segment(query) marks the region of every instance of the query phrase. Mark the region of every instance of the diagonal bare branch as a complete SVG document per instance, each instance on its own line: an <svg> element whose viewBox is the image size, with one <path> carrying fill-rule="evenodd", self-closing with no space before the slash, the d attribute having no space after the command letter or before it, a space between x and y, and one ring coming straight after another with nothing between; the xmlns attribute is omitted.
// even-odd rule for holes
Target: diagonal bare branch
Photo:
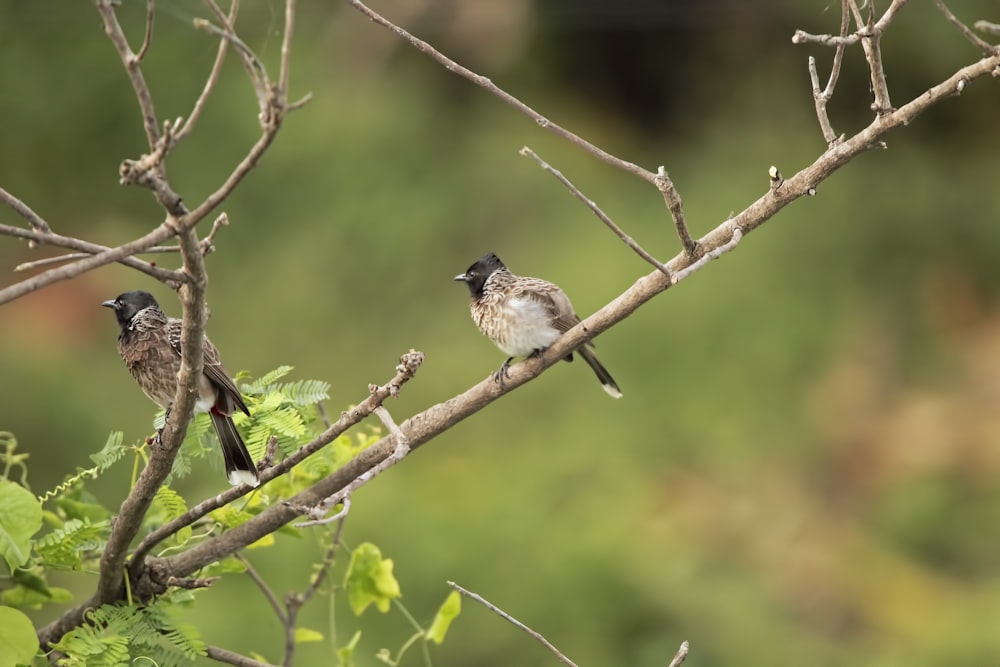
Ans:
<svg viewBox="0 0 1000 667"><path fill-rule="evenodd" d="M669 269L638 244L632 237L628 235L606 214L598 207L596 203L585 195L559 171L540 158L533 150L526 146L519 150L520 154L531 158L537 162L542 169L550 173L571 192L573 196L580 200L633 251L646 261L668 276L672 276Z"/></svg>
<svg viewBox="0 0 1000 667"><path fill-rule="evenodd" d="M541 127L553 133L594 156L602 161L639 177L653 184L657 175L645 169L611 154L546 118L530 107L494 84L489 78L479 75L452 60L423 40L416 37L374 11L359 0L347 0L348 3L375 23L387 29L436 61L450 71L481 87L530 118Z"/></svg>
<svg viewBox="0 0 1000 667"><path fill-rule="evenodd" d="M202 90L195 102L191 111L181 127L174 127L174 145L180 143L191 133L201 114L211 93L217 84L228 48L229 41L221 37L214 62ZM239 8L239 0L232 0L227 20L231 24L235 21Z"/></svg>
<svg viewBox="0 0 1000 667"><path fill-rule="evenodd" d="M47 222L25 203L9 192L0 186L0 201L9 207L28 222L32 229L37 232L49 234L52 230Z"/></svg>
<svg viewBox="0 0 1000 667"><path fill-rule="evenodd" d="M953 12L948 7L943 0L934 0L935 4L949 22L958 29L969 42L984 54L996 54L1000 53L1000 46L990 44L981 38L971 29L967 25L957 18Z"/></svg>
<svg viewBox="0 0 1000 667"><path fill-rule="evenodd" d="M155 0L147 0L145 33L143 41L139 50L135 55L135 60L141 63L150 47L153 35Z"/></svg>
<svg viewBox="0 0 1000 667"><path fill-rule="evenodd" d="M131 49L115 12L116 0L95 0L95 4L104 24L105 32L119 54L128 75L141 109L148 144L152 150L160 138L160 129L152 100L152 96L141 69L141 61Z"/></svg>
<svg viewBox="0 0 1000 667"><path fill-rule="evenodd" d="M68 237L53 233L36 232L17 227L0 225L0 235L7 235L31 240L35 245L50 245L82 251L80 255L66 255L25 263L14 268L15 272L28 270L35 267L51 263L59 263L76 259L88 258L95 254L108 251L108 248L72 237ZM131 256L126 256L119 260L119 263L147 274L172 286L177 286L186 279L181 272L159 267ZM171 247L152 247L142 252L172 252L178 249Z"/></svg>
<svg viewBox="0 0 1000 667"><path fill-rule="evenodd" d="M561 662L568 667L577 667L575 663L567 657L541 634L504 611L480 595L470 591L450 580L446 584L463 595L479 603L533 638L540 643Z"/></svg>

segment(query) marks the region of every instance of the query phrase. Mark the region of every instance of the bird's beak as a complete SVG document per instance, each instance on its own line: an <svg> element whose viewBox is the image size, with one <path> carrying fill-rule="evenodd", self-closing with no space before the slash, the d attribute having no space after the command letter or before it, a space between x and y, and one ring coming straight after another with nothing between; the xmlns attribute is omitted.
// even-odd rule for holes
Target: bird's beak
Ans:
<svg viewBox="0 0 1000 667"><path fill-rule="evenodd" d="M102 302L101 306L105 307L109 307L117 310L117 305L115 300L109 300Z"/></svg>
<svg viewBox="0 0 1000 667"><path fill-rule="evenodd" d="M454 281L459 281L468 282L468 275L465 273L463 273L458 275L453 278Z"/></svg>

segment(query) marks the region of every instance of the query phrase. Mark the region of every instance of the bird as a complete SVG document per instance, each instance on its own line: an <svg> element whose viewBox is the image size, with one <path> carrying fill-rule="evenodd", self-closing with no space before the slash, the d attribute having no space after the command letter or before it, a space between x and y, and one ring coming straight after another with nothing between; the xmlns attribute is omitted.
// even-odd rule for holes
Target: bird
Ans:
<svg viewBox="0 0 1000 667"><path fill-rule="evenodd" d="M151 293L137 290L123 293L114 299L102 302L102 306L114 309L119 327L118 350L127 368L145 394L155 403L169 412L176 392L181 364L181 346L182 320L166 316ZM231 417L237 408L249 416L249 410L233 380L222 366L217 349L206 336L203 343L203 372L197 383L198 396L194 411L208 413L218 437L224 458L227 477L233 486L244 483L255 487L259 485L258 471Z"/></svg>
<svg viewBox="0 0 1000 667"><path fill-rule="evenodd" d="M494 376L500 386L508 375L510 362L516 357L533 357L544 351L564 333L580 322L567 295L556 284L537 278L516 276L493 252L489 252L469 267L466 272L455 276L453 280L467 283L471 296L470 309L473 320L481 332L508 356ZM614 379L592 352L593 344L588 341L575 350L590 366L599 380L605 392L614 398L620 398L622 393ZM563 360L573 361L572 351Z"/></svg>

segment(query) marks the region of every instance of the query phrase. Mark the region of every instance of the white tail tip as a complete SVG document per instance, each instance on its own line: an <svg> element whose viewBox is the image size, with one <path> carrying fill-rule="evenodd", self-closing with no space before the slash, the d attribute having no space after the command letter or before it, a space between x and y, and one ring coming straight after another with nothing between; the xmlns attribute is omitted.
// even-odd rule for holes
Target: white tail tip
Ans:
<svg viewBox="0 0 1000 667"><path fill-rule="evenodd" d="M247 484L253 487L259 486L259 478L255 473L244 470L234 470L229 473L228 478L231 485L236 486L243 484Z"/></svg>
<svg viewBox="0 0 1000 667"><path fill-rule="evenodd" d="M612 385L607 385L605 384L601 386L607 394L616 399L620 399L623 395L621 391L616 387Z"/></svg>

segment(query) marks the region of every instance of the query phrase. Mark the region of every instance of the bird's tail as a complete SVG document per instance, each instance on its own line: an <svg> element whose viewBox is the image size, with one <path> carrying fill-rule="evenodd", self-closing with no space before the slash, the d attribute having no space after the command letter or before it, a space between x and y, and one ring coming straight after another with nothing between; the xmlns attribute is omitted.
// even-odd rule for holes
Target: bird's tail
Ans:
<svg viewBox="0 0 1000 667"><path fill-rule="evenodd" d="M592 351L588 347L582 346L577 351L593 370L601 383L604 391L614 398L622 398L622 393L618 386L608 371L598 360Z"/></svg>
<svg viewBox="0 0 1000 667"><path fill-rule="evenodd" d="M257 469L236 428L231 418L212 408L209 412L214 427L218 436L224 458L227 476L231 484L235 486L241 483L245 483L255 487L259 485L259 478Z"/></svg>

